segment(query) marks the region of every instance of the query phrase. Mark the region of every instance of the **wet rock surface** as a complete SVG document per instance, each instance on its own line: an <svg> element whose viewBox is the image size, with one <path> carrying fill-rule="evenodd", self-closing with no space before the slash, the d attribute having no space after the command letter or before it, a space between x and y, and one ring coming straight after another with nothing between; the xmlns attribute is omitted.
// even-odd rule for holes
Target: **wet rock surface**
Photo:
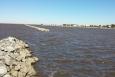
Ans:
<svg viewBox="0 0 115 77"><path fill-rule="evenodd" d="M24 42L13 37L10 37L6 38L0 41L0 77L34 77L36 74L36 72L34 68L33 69L33 65L37 60L38 62L38 58L33 56L32 55L30 49L29 51L29 47L28 44L24 43Z"/></svg>

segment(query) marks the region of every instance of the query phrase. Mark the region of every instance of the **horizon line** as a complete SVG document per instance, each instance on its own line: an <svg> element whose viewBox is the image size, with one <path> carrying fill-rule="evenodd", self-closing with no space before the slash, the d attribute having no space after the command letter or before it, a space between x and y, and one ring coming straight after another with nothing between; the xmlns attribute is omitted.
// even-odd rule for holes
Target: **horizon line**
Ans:
<svg viewBox="0 0 115 77"><path fill-rule="evenodd" d="M41 25L41 24L46 25L58 25L69 24L82 25L108 25L115 24L115 23L107 24L82 24L70 23L64 23L60 24L54 23L23 23L11 22L0 22L0 24L30 24Z"/></svg>

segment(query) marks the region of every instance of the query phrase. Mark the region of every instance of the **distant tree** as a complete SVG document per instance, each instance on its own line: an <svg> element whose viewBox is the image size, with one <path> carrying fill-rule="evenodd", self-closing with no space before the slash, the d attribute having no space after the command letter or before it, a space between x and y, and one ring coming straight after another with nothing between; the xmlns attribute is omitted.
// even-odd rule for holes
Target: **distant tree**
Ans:
<svg viewBox="0 0 115 77"><path fill-rule="evenodd" d="M115 24L111 24L111 28L115 28Z"/></svg>
<svg viewBox="0 0 115 77"><path fill-rule="evenodd" d="M43 24L40 25L43 26Z"/></svg>
<svg viewBox="0 0 115 77"><path fill-rule="evenodd" d="M63 24L63 26L67 26L67 24Z"/></svg>
<svg viewBox="0 0 115 77"><path fill-rule="evenodd" d="M93 25L90 25L90 27L93 27Z"/></svg>
<svg viewBox="0 0 115 77"><path fill-rule="evenodd" d="M99 28L103 27L101 26L103 25L99 25Z"/></svg>
<svg viewBox="0 0 115 77"><path fill-rule="evenodd" d="M106 25L107 28L111 28L111 25Z"/></svg>

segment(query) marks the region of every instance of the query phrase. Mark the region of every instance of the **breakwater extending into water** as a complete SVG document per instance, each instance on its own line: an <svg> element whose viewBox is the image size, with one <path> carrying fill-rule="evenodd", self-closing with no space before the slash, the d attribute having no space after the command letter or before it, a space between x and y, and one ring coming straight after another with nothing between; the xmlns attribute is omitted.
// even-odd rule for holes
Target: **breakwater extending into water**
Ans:
<svg viewBox="0 0 115 77"><path fill-rule="evenodd" d="M31 25L25 24L25 26L36 29L40 31L49 32L51 30L44 28L36 27Z"/></svg>

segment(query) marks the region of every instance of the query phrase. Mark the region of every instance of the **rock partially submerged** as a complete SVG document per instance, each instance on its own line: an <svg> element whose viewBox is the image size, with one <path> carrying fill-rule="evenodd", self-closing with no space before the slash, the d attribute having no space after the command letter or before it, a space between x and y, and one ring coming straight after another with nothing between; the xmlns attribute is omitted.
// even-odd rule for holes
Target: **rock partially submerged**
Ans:
<svg viewBox="0 0 115 77"><path fill-rule="evenodd" d="M13 37L9 37L7 38L6 38L0 41L0 77L34 77L35 74L36 76L36 72L32 65L34 63L39 60L38 59L37 57L33 57L30 50L29 51L29 46L25 43L24 42Z"/></svg>

